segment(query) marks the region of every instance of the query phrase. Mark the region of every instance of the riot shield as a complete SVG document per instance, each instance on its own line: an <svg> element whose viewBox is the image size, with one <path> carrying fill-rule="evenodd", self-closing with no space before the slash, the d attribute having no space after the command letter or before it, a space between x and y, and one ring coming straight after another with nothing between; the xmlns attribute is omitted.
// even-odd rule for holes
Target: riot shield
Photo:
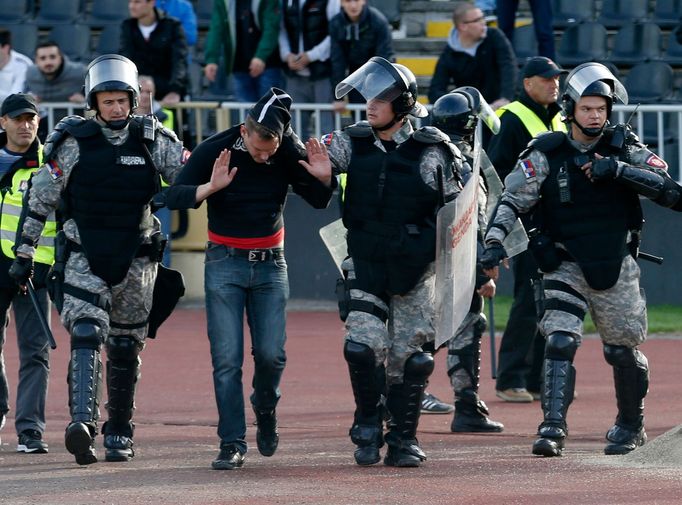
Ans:
<svg viewBox="0 0 682 505"><path fill-rule="evenodd" d="M478 197L481 151L481 128L479 122L474 139L473 164L473 173L456 199L442 207L437 214L436 285L436 348L454 336L455 332L468 312L475 283Z"/></svg>
<svg viewBox="0 0 682 505"><path fill-rule="evenodd" d="M492 218L504 188L502 183L494 167L486 154L482 149L480 157L481 172L485 178L488 189L488 201L486 213L489 222ZM528 243L528 237L520 219L517 219L515 225L502 243L509 257L512 257L526 250Z"/></svg>
<svg viewBox="0 0 682 505"><path fill-rule="evenodd" d="M319 233L336 266L338 269L340 274L343 274L341 267L343 260L348 256L346 238L346 229L343 224L342 219L337 219L337 220L319 229Z"/></svg>

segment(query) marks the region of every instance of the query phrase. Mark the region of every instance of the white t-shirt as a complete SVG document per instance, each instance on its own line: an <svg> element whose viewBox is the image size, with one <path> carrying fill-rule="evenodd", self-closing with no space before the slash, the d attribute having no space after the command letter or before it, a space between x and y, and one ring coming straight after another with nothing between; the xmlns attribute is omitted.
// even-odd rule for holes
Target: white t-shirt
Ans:
<svg viewBox="0 0 682 505"><path fill-rule="evenodd" d="M28 67L34 63L26 56L11 49L9 61L0 71L0 102L4 101L5 98L11 94L23 92L25 87L25 77Z"/></svg>
<svg viewBox="0 0 682 505"><path fill-rule="evenodd" d="M138 27L142 34L144 39L148 40L151 34L155 29L159 23L155 22L151 25L145 26L141 24L138 21Z"/></svg>

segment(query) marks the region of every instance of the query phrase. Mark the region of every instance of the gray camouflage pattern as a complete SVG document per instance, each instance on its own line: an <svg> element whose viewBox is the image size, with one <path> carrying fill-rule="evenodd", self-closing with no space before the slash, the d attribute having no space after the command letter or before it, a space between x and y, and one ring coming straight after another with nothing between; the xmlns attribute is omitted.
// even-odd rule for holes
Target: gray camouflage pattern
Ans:
<svg viewBox="0 0 682 505"><path fill-rule="evenodd" d="M474 342L475 331L475 327L481 319L485 324L486 318L480 313L468 312L456 332L455 336L447 342L448 351L459 351ZM474 389L479 385L473 384L471 378L465 369L457 366L460 364L460 357L449 353L446 360L447 370L455 370L450 376L450 382L455 393L469 388Z"/></svg>
<svg viewBox="0 0 682 505"><path fill-rule="evenodd" d="M72 253L67 263L64 282L103 296L113 304L109 315L103 310L87 302L65 295L64 306L61 316L63 325L69 330L76 319L90 317L98 321L107 335L110 320L121 324L142 324L141 328L124 330L112 329L111 335L123 334L130 335L141 341L145 338L147 330L145 323L148 317L157 269L157 265L144 258L136 258L124 280L116 286L108 287L102 280L91 272L84 256L78 253ZM58 147L53 156L62 174L56 174L47 163L34 174L27 207L34 213L46 216L58 208L63 193L66 189L73 168L79 160L79 150L77 140L69 135ZM183 165L186 154L182 144L174 133L160 126L150 151L155 164L165 181L172 184ZM149 243L151 234L160 230L160 223L147 206L140 224L140 232L144 243ZM21 234L35 243L43 229L43 222L27 216ZM113 130L102 127L102 133L114 145L124 144L128 137L128 128ZM77 226L72 218L62 224L66 237L73 242L80 244L80 238ZM36 248L22 243L16 251L33 256Z"/></svg>

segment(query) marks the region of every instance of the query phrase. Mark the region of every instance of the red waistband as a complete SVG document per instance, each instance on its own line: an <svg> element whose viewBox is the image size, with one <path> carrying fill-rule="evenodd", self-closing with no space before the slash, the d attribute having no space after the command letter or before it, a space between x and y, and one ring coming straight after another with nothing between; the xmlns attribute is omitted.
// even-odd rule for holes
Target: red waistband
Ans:
<svg viewBox="0 0 682 505"><path fill-rule="evenodd" d="M256 237L246 238L230 237L221 235L208 231L208 240L214 243L240 249L267 249L277 247L281 247L284 241L285 232L283 226L282 228L272 235L265 237Z"/></svg>

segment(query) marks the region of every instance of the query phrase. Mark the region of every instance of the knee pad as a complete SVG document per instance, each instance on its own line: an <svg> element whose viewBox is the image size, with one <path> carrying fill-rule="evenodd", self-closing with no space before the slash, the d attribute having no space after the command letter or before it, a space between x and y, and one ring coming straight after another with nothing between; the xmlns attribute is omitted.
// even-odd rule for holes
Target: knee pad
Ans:
<svg viewBox="0 0 682 505"><path fill-rule="evenodd" d="M375 368L376 357L374 352L370 347L365 344L354 342L347 339L344 345L344 359L350 364L365 368Z"/></svg>
<svg viewBox="0 0 682 505"><path fill-rule="evenodd" d="M71 349L90 349L99 350L102 340L102 330L98 322L94 319L84 318L76 321L73 325L71 331Z"/></svg>
<svg viewBox="0 0 682 505"><path fill-rule="evenodd" d="M567 360L572 362L578 346L575 337L571 334L566 332L558 331L548 335L545 350L545 358L556 360Z"/></svg>
<svg viewBox="0 0 682 505"><path fill-rule="evenodd" d="M404 374L405 378L421 380L424 380L430 376L434 369L434 360L431 354L423 352L416 352L407 359L405 363Z"/></svg>
<svg viewBox="0 0 682 505"><path fill-rule="evenodd" d="M645 355L635 348L631 348L623 346L604 344L603 349L605 359L611 366L620 368L637 367L645 369L648 369L648 361Z"/></svg>
<svg viewBox="0 0 682 505"><path fill-rule="evenodd" d="M125 335L117 336L109 336L106 343L107 353L109 360L119 360L132 361L136 360L140 352L142 346L140 342L131 336Z"/></svg>

